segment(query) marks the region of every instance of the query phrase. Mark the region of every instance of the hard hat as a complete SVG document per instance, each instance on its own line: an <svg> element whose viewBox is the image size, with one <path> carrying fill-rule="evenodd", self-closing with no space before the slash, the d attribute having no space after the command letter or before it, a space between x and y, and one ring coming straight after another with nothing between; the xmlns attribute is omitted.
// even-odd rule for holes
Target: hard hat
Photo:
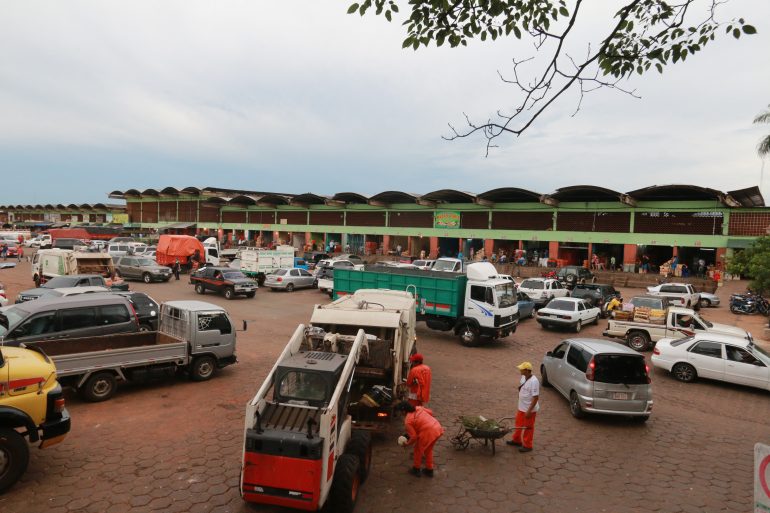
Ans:
<svg viewBox="0 0 770 513"><path fill-rule="evenodd" d="M420 353L416 353L412 355L411 355L409 359L410 362L414 362L417 361L422 362L424 359L422 354Z"/></svg>
<svg viewBox="0 0 770 513"><path fill-rule="evenodd" d="M516 367L520 370L528 370L532 371L533 369L532 363L524 361Z"/></svg>

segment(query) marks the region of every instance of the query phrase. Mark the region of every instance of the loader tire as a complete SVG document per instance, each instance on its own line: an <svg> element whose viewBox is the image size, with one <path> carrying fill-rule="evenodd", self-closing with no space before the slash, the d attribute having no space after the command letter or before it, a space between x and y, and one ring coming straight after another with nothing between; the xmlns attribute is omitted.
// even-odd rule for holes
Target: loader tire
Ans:
<svg viewBox="0 0 770 513"><path fill-rule="evenodd" d="M352 513L355 507L361 482L360 478L359 461L357 456L350 454L343 454L338 460L330 495L332 510L337 513Z"/></svg>
<svg viewBox="0 0 770 513"><path fill-rule="evenodd" d="M359 460L359 475L361 483L365 482L370 472L372 457L371 433L359 430L353 432L344 453L355 455Z"/></svg>

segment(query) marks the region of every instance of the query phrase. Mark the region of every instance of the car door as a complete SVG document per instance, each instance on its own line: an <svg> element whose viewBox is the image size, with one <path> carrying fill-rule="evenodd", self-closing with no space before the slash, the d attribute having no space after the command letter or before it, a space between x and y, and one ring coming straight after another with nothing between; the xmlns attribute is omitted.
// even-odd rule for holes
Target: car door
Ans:
<svg viewBox="0 0 770 513"><path fill-rule="evenodd" d="M313 282L314 278L312 274L306 270L300 268L299 272L300 276L299 280L302 287L311 287Z"/></svg>
<svg viewBox="0 0 770 513"><path fill-rule="evenodd" d="M588 323L593 322L595 318L595 314L591 305L589 301L584 300L580 302L583 307L581 319L582 319L584 325Z"/></svg>
<svg viewBox="0 0 770 513"><path fill-rule="evenodd" d="M20 343L57 338L58 334L58 324L56 312L42 312L32 316L19 325L7 336L6 341L12 341Z"/></svg>
<svg viewBox="0 0 770 513"><path fill-rule="evenodd" d="M289 278L289 283L292 283L295 288L301 287L300 286L300 274L298 269L291 269L288 276Z"/></svg>
<svg viewBox="0 0 770 513"><path fill-rule="evenodd" d="M725 351L726 355L725 366L725 381L761 388L767 388L770 377L770 371L766 365L760 360L755 357L746 349L728 344L725 344Z"/></svg>
<svg viewBox="0 0 770 513"><path fill-rule="evenodd" d="M546 355L543 362L549 382L556 388L563 393L561 385L565 362L565 356L569 348L569 344L567 341L563 341L552 351L550 356Z"/></svg>
<svg viewBox="0 0 770 513"><path fill-rule="evenodd" d="M704 340L693 345L688 352L688 362L694 366L699 376L704 378L724 380L725 376L725 361L723 355L723 344Z"/></svg>

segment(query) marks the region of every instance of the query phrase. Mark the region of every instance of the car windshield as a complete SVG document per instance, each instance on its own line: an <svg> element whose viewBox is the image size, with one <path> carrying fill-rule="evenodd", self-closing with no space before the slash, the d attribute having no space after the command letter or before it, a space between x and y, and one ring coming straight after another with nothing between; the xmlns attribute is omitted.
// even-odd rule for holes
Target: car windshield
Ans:
<svg viewBox="0 0 770 513"><path fill-rule="evenodd" d="M139 258L141 259L137 259L137 265L142 266L151 266L155 265L155 263L152 259L148 258Z"/></svg>
<svg viewBox="0 0 770 513"><path fill-rule="evenodd" d="M618 384L647 384L648 380L645 361L644 357L640 355L628 355L598 354L594 356L595 368L594 378L595 382Z"/></svg>
<svg viewBox="0 0 770 513"><path fill-rule="evenodd" d="M513 306L516 302L516 298L514 288L510 283L495 285L495 294L497 299L497 303L498 307L503 308Z"/></svg>
<svg viewBox="0 0 770 513"><path fill-rule="evenodd" d="M671 347L677 347L688 342L691 342L694 338L694 336L687 336L689 337L684 337L670 342Z"/></svg>
<svg viewBox="0 0 770 513"><path fill-rule="evenodd" d="M421 260L416 260L411 263L416 266L423 266L425 265L425 261Z"/></svg>
<svg viewBox="0 0 770 513"><path fill-rule="evenodd" d="M763 348L751 342L747 347L751 350L758 356L767 364L770 365L770 352Z"/></svg>
<svg viewBox="0 0 770 513"><path fill-rule="evenodd" d="M566 311L575 311L575 307L576 303L575 302L560 300L553 300L547 304L547 308L550 309Z"/></svg>
<svg viewBox="0 0 770 513"><path fill-rule="evenodd" d="M75 286L80 279L76 277L55 277L44 284L41 288L53 289L58 288L70 287Z"/></svg>
<svg viewBox="0 0 770 513"><path fill-rule="evenodd" d="M28 315L27 311L22 309L17 306L13 306L6 309L0 313L0 337L4 336Z"/></svg>
<svg viewBox="0 0 770 513"><path fill-rule="evenodd" d="M232 272L228 272L224 273L224 278L227 279L245 279L246 277L243 273L235 271L230 271Z"/></svg>
<svg viewBox="0 0 770 513"><path fill-rule="evenodd" d="M521 288L530 289L543 289L544 287L544 282L536 280L524 280L520 286Z"/></svg>
<svg viewBox="0 0 770 513"><path fill-rule="evenodd" d="M453 271L457 265L457 261L445 260L437 260L434 265L433 270L438 271Z"/></svg>
<svg viewBox="0 0 770 513"><path fill-rule="evenodd" d="M700 315L695 315L695 318L699 320L709 328L711 328L713 327L713 323L712 323Z"/></svg>

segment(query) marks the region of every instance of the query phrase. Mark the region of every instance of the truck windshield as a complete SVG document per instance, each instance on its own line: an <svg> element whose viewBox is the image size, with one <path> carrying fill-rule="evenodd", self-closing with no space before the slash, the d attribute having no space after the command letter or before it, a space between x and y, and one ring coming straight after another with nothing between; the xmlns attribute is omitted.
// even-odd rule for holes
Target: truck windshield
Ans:
<svg viewBox="0 0 770 513"><path fill-rule="evenodd" d="M505 284L495 285L495 290L496 300L498 307L503 308L513 306L516 302L516 296L512 284L509 283Z"/></svg>
<svg viewBox="0 0 770 513"><path fill-rule="evenodd" d="M281 398L292 400L315 402L324 400L326 396L326 382L320 374L314 373L295 371L289 371L281 380L279 387L279 394Z"/></svg>
<svg viewBox="0 0 770 513"><path fill-rule="evenodd" d="M28 312L17 307L9 307L0 313L0 337L3 337L20 322L28 315Z"/></svg>

